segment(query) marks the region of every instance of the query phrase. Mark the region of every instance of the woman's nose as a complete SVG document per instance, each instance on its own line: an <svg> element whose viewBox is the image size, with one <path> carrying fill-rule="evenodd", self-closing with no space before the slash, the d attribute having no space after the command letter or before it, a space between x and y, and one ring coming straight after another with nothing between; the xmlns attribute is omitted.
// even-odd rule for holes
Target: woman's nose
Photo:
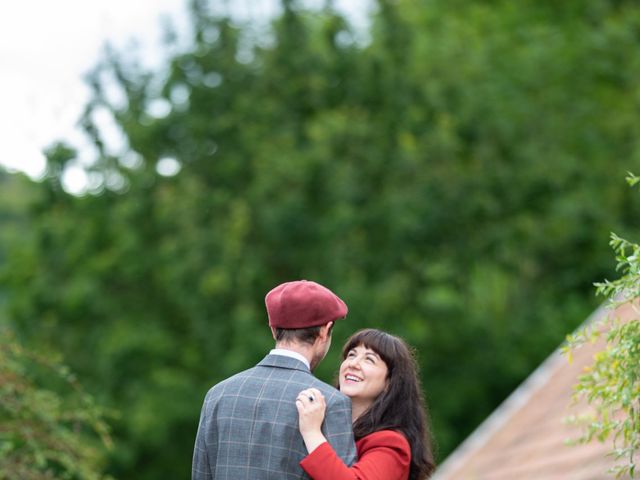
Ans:
<svg viewBox="0 0 640 480"><path fill-rule="evenodd" d="M352 356L347 359L348 361L348 365L352 367L359 367L360 359L360 358L356 356Z"/></svg>

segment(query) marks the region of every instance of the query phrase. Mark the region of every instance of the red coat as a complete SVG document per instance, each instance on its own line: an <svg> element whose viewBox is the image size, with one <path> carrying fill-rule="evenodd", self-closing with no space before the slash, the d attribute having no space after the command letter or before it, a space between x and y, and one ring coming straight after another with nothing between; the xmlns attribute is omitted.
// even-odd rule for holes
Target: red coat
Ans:
<svg viewBox="0 0 640 480"><path fill-rule="evenodd" d="M407 480L409 475L411 458L410 446L406 438L400 433L389 430L383 430L371 434L357 441L356 446L358 454L358 461L351 467L346 466L327 442L322 444L300 462L300 464L307 474L314 480Z"/></svg>

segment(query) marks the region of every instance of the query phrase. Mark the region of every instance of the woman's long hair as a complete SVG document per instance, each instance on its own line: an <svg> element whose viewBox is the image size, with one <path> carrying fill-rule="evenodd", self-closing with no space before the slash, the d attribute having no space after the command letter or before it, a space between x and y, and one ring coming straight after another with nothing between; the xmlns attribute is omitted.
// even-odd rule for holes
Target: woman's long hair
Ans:
<svg viewBox="0 0 640 480"><path fill-rule="evenodd" d="M402 433L407 439L411 448L410 480L422 480L430 477L435 468L432 446L431 433L429 427L426 407L419 378L417 365L410 349L402 339L382 331L374 329L365 329L357 332L348 339L342 351L342 356L344 360L351 349L361 345L376 352L388 367L387 386L374 402L353 424L354 435L357 440L377 431L384 430L394 430Z"/></svg>

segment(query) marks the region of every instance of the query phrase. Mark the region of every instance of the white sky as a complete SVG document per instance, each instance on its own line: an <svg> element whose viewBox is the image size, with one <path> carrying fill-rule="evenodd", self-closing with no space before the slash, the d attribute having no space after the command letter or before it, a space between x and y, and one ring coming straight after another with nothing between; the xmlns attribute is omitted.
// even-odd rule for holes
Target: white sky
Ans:
<svg viewBox="0 0 640 480"><path fill-rule="evenodd" d="M187 32L186 0L17 0L4 2L0 7L0 137L2 141L0 152L0 163L11 171L24 171L34 179L42 175L44 166L42 150L56 140L65 140L81 150L88 144L75 126L90 94L81 77L98 62L104 45L107 41L120 48L130 46L134 40L139 44L145 64L151 67L160 65L163 60L161 56L162 18L169 17L179 31ZM232 7L241 14L249 10L254 14L273 14L276 3L272 0L231 0ZM356 22L363 19L367 9L368 0L343 0L337 2ZM82 182L87 182L77 170L69 179L69 190L80 192ZM213 5L222 0L210 0ZM308 0L311 5L320 0Z"/></svg>
<svg viewBox="0 0 640 480"><path fill-rule="evenodd" d="M158 46L161 38L161 15L169 15L183 25L186 21L184 0L21 0L4 3L0 9L0 134L3 138L0 158L0 162L11 170L21 170L36 178L41 175L44 165L42 149L56 140L65 139L76 146L83 141L75 126L88 96L88 90L81 79L97 62L104 44L108 40L116 45L125 46L136 37L146 53L145 58L151 65L161 62Z"/></svg>

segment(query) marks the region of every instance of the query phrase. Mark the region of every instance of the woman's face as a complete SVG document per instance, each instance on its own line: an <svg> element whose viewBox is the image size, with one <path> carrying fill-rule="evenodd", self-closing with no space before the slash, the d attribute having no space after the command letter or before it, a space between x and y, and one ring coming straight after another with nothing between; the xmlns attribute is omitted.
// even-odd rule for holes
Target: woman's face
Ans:
<svg viewBox="0 0 640 480"><path fill-rule="evenodd" d="M376 352L361 345L359 345L350 350L342 363L340 368L339 379L340 391L352 399L368 405L372 404L375 400L384 390L387 384L388 367Z"/></svg>

